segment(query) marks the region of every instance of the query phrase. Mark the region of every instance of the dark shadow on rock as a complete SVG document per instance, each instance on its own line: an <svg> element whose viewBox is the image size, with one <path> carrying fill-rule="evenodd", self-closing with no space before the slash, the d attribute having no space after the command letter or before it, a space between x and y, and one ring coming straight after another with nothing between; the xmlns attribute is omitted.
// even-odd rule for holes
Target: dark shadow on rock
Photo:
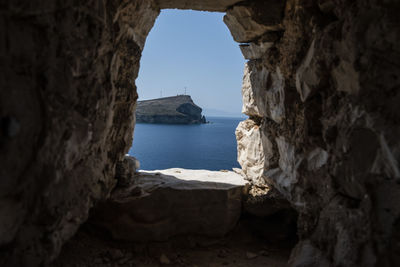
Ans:
<svg viewBox="0 0 400 267"><path fill-rule="evenodd" d="M194 179L183 180L171 175L141 172L135 179L134 183L127 188L117 187L112 193L109 200L98 203L91 213L89 223L109 233L113 239L131 241L164 241L174 236L194 234L208 236L223 236L234 228L241 214L243 192L245 187L245 182L233 184L220 182L216 179L203 177L206 181L192 180ZM222 172L208 172L223 176L238 175L232 172L228 173ZM198 173L204 172L199 169Z"/></svg>

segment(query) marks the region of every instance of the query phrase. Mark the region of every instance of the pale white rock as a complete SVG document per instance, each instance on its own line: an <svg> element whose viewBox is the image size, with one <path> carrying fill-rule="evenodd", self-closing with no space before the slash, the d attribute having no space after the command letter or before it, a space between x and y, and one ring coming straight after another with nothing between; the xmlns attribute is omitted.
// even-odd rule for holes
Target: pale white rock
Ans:
<svg viewBox="0 0 400 267"><path fill-rule="evenodd" d="M168 169L149 171L142 170L139 175L145 176L149 173L149 176L141 181L139 176L137 184L142 186L144 188L149 185L151 180L156 181L162 181L163 183L162 187L171 186L178 187L183 189L187 186L189 190L191 190L197 187L204 189L227 189L234 188L238 186L245 186L248 182L240 175L232 171L221 171L199 170L176 168L172 168Z"/></svg>
<svg viewBox="0 0 400 267"><path fill-rule="evenodd" d="M278 148L279 154L279 168L269 169L264 172L264 177L266 181L273 184L277 190L284 195L287 199L291 199L290 194L296 184L298 180L298 175L297 170L303 160L303 157L295 154L295 149L293 145L286 141L284 137L280 136L275 139Z"/></svg>
<svg viewBox="0 0 400 267"><path fill-rule="evenodd" d="M272 42L264 42L258 43L250 42L252 43L245 44L241 44L240 47L242 53L245 59L250 59L248 60L254 59L258 59L262 57L266 52L266 51L272 47L274 43Z"/></svg>
<svg viewBox="0 0 400 267"><path fill-rule="evenodd" d="M217 1L213 0L204 0L200 1L196 0L155 0L159 7L163 9L168 9L172 8L177 9L187 9L207 11L226 11L227 8L243 0L221 0Z"/></svg>
<svg viewBox="0 0 400 267"><path fill-rule="evenodd" d="M264 169L266 169L270 168L271 163L270 162L273 158L274 157L276 152L274 151L272 142L270 141L271 136L269 136L266 128L269 126L265 123L264 122L262 126L261 137L261 141L263 146L264 158Z"/></svg>
<svg viewBox="0 0 400 267"><path fill-rule="evenodd" d="M290 193L293 188L293 184L297 182L296 176L291 173L286 172L284 171L280 168L273 168L275 169L270 169L265 171L264 174L265 180L266 178L267 183L271 183L277 190L289 200L291 200L291 195Z"/></svg>
<svg viewBox="0 0 400 267"><path fill-rule="evenodd" d="M263 176L264 171L270 167L270 160L274 157L273 145L266 133L264 124L258 125L252 120L248 119L239 123L235 133L237 141L238 161L242 168L241 170L244 176L255 185L266 185Z"/></svg>
<svg viewBox="0 0 400 267"><path fill-rule="evenodd" d="M282 74L280 70L278 66L275 73L270 73L269 78L271 82L267 83L266 99L268 115L271 119L278 123L281 122L285 115L284 98L285 98L284 87L284 79ZM268 86L269 83L272 86Z"/></svg>
<svg viewBox="0 0 400 267"><path fill-rule="evenodd" d="M261 136L261 131L259 127L253 120L250 119L240 122L235 132L237 141L238 161L242 168L243 172L249 180L255 183L261 183L264 170L265 156Z"/></svg>
<svg viewBox="0 0 400 267"><path fill-rule="evenodd" d="M242 88L242 93L243 103L242 112L247 115L251 116L268 117L278 123L281 122L285 115L284 100L285 96L284 87L284 79L280 71L279 67L277 67L276 72L269 72L265 66L258 66L255 61L252 60L246 63L244 73Z"/></svg>
<svg viewBox="0 0 400 267"><path fill-rule="evenodd" d="M255 61L250 61L245 64L243 80L242 85L242 100L243 104L242 109L242 113L243 113L249 116L254 116L263 117L264 113L263 111L264 105L257 103L257 99L262 99L261 91L264 86L266 86L268 72L265 67L257 71L255 65ZM259 109L259 104L261 106Z"/></svg>
<svg viewBox="0 0 400 267"><path fill-rule="evenodd" d="M294 167L296 164L295 154L295 150L294 146L287 142L285 138L281 136L277 137L275 141L276 141L278 148L280 157L279 160L279 167L285 172L291 173L294 169Z"/></svg>
<svg viewBox="0 0 400 267"><path fill-rule="evenodd" d="M238 174L246 178L245 174L241 168L232 168L233 171Z"/></svg>
<svg viewBox="0 0 400 267"><path fill-rule="evenodd" d="M190 170L174 168L165 170L144 171L135 176L135 184L127 188L117 188L113 193L108 201L99 205L94 212L92 223L108 231L114 239L134 241L162 241L178 235L189 235L222 236L234 228L240 216L242 207L242 196L247 190L248 183L242 176L231 171Z"/></svg>

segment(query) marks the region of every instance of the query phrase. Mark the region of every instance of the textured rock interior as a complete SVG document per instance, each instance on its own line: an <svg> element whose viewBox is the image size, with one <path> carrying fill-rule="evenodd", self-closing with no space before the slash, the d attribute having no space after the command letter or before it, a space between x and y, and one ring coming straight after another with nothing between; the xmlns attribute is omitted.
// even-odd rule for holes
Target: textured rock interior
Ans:
<svg viewBox="0 0 400 267"><path fill-rule="evenodd" d="M137 95L134 81L138 74L140 58L147 36L162 7L226 12L224 20L247 60L243 80L243 112L250 117L237 127L238 157L244 175L251 183L251 192L264 187L289 202L298 214L298 243L292 251L289 266L395 266L400 260L400 140L400 111L400 46L399 0L247 0L243 1L157 0L21 1L7 0L0 3L0 79L1 83L0 96L0 265L5 266L37 266L50 263L58 256L62 247L88 218L89 210L98 203L109 198L117 183L116 166L121 163L132 142Z"/></svg>

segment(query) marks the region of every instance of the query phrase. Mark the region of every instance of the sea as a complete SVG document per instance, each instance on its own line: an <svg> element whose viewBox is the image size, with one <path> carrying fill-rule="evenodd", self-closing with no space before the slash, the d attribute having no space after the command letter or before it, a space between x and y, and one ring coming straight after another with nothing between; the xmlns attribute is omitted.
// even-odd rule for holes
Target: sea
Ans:
<svg viewBox="0 0 400 267"><path fill-rule="evenodd" d="M241 118L212 117L207 117L208 124L183 125L155 124L137 123L135 127L133 144L128 154L135 157L139 160L141 166L140 170L155 170L171 168L201 169L212 170L230 170L233 168L240 168L237 158L237 144L235 134L235 130L240 121L245 120Z"/></svg>

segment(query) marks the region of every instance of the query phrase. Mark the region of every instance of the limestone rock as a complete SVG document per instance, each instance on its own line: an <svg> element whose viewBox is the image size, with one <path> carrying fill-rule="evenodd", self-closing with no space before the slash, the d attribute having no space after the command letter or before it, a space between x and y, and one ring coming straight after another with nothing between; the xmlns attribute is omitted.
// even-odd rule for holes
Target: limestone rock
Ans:
<svg viewBox="0 0 400 267"><path fill-rule="evenodd" d="M262 0L264 1L257 1L246 3L242 5L236 5L229 9L224 17L224 21L230 30L234 40L240 43L244 43L252 41L269 31L277 31L282 30L282 17L285 1ZM259 17L259 8L268 7L263 10L268 13Z"/></svg>
<svg viewBox="0 0 400 267"><path fill-rule="evenodd" d="M284 86L284 79L278 67L276 73L269 72L265 66L259 65L254 61L252 60L246 63L242 87L242 91L243 105L242 112L249 116L268 117L277 122L278 124L282 120L285 114L284 101L285 97Z"/></svg>
<svg viewBox="0 0 400 267"><path fill-rule="evenodd" d="M2 165L0 169L0 266L42 266L55 258L62 246L87 218L89 209L95 204L106 200L116 183L115 174L116 164L121 161L131 145L134 122L133 113L137 97L135 85L143 46L160 8L180 8L228 11L225 20L235 39L241 42L259 44L265 34L279 30L279 41L260 58L263 49L249 45L249 57L257 57L257 64L250 62L245 109L252 119L241 124L237 132L239 143L238 157L248 179L254 184L265 184L260 173L299 211L298 231L301 242L291 258L301 266L307 265L324 266L326 258L335 266L394 266L398 263L399 221L400 213L398 206L400 147L399 143L400 61L399 2L394 0L378 1L333 1L329 0L303 1L254 0L250 1L172 0L88 1L18 1L6 0L0 7L1 51L0 78L0 161ZM128 192L132 195L140 194L140 187ZM155 206L170 202L164 200L152 202ZM118 213L114 217L124 222ZM133 219L127 217L127 226ZM327 83L319 84L320 78Z"/></svg>
<svg viewBox="0 0 400 267"><path fill-rule="evenodd" d="M287 199L291 199L291 193L295 186L298 181L298 168L303 160L303 156L295 154L295 149L294 145L288 142L284 137L280 136L281 137L277 137L275 141L277 145L279 153L279 167L272 169L267 169L264 173L264 177L267 181L275 186Z"/></svg>
<svg viewBox="0 0 400 267"><path fill-rule="evenodd" d="M304 60L299 68L296 73L296 88L303 102L317 89L320 83L321 77L321 72L320 67L316 58L315 51L315 39L311 44L311 45Z"/></svg>
<svg viewBox="0 0 400 267"><path fill-rule="evenodd" d="M160 13L153 9L153 1L145 1L141 0L136 2L132 1L131 3L121 6L116 13L113 18L113 22L119 26L119 32L117 38L118 42L123 39L128 38L135 42L143 50L147 36L154 24L155 20ZM132 19L132 14L140 14L140 16L135 16L135 19Z"/></svg>
<svg viewBox="0 0 400 267"><path fill-rule="evenodd" d="M217 0L219 1L211 0L204 0L200 1L196 0L156 0L156 2L160 8L165 9L171 8L178 9L187 9L207 11L226 11L227 8L234 5L234 4L239 2L243 0Z"/></svg>
<svg viewBox="0 0 400 267"><path fill-rule="evenodd" d="M243 177L233 172L221 172L201 170L174 169L140 172L135 179L136 183L127 189L118 189L113 192L111 199L98 205L90 222L104 228L111 233L112 237L119 240L142 241L161 241L177 235L189 234L211 236L221 236L232 230L240 216L242 196L247 183Z"/></svg>
<svg viewBox="0 0 400 267"><path fill-rule="evenodd" d="M106 198L116 183L114 170L117 162L121 160L131 145L134 125L133 113L137 95L134 83L138 73L141 47L159 12L151 8L152 1L136 0L123 3L72 1L61 2L37 1L6 2L0 6L1 19L0 28L8 42L6 46L0 45L1 63L0 118L1 123L0 184L0 243L6 250L0 252L0 266L36 266L45 265L57 256L63 244L72 237L80 226L87 218L89 210L97 200Z"/></svg>
<svg viewBox="0 0 400 267"><path fill-rule="evenodd" d="M313 233L309 238L310 243L306 246L312 245L315 249L319 248L316 245L322 240L330 239L330 244L328 244L334 248L333 261L337 267L338 265L347 266L352 266L348 263L359 261L361 266L375 266L371 248L367 247L363 249L363 259L357 259L358 257L356 252L360 246L365 245L364 241L365 235L369 228L368 215L362 212L354 212L354 206L358 203L345 195L337 195L332 197L329 203L320 211L318 219L318 224L315 228ZM359 202L359 206L364 206L371 200L367 197ZM327 229L331 229L334 233L335 239L331 240L332 237L331 234L327 234ZM316 258L323 264L324 260ZM302 256L298 254L298 258L302 259ZM319 252L316 256L322 256Z"/></svg>
<svg viewBox="0 0 400 267"><path fill-rule="evenodd" d="M252 184L257 185L264 186L265 182L263 176L265 169L269 167L270 161L274 155L273 145L272 143L265 134L265 125L250 119L244 121L240 122L235 132L237 141L238 161L242 168L242 171L246 178L252 182Z"/></svg>
<svg viewBox="0 0 400 267"><path fill-rule="evenodd" d="M285 83L281 72L280 71L279 67L277 67L276 72L271 72L269 76L269 80L267 82L267 86L265 96L265 101L267 106L266 111L266 116L278 123L282 121L285 115L285 108L284 104L285 98L285 93L284 89Z"/></svg>
<svg viewBox="0 0 400 267"><path fill-rule="evenodd" d="M263 117L263 112L262 107L258 108L258 104L256 101L259 93L266 84L266 77L268 74L266 69L262 69L258 72L255 78L255 72L251 72L254 68L255 63L250 61L246 63L245 67L244 72L242 87L242 103L243 101L242 113L243 113L249 116L254 116Z"/></svg>
<svg viewBox="0 0 400 267"><path fill-rule="evenodd" d="M259 126L252 120L249 119L244 121L240 122L235 132L237 141L238 161L241 166L244 173L248 179L254 182L260 181L264 170L264 162L265 160L263 150L263 146L261 138L261 131Z"/></svg>
<svg viewBox="0 0 400 267"><path fill-rule="evenodd" d="M267 51L275 46L275 48L281 36L282 35L278 32L267 32L261 36L254 41L247 43L243 43L239 45L242 53L245 59L261 59L265 55Z"/></svg>
<svg viewBox="0 0 400 267"><path fill-rule="evenodd" d="M273 42L266 42L256 43L252 42L248 44L241 44L240 47L242 53L245 59L257 59L261 58L264 53L270 48L273 46Z"/></svg>

